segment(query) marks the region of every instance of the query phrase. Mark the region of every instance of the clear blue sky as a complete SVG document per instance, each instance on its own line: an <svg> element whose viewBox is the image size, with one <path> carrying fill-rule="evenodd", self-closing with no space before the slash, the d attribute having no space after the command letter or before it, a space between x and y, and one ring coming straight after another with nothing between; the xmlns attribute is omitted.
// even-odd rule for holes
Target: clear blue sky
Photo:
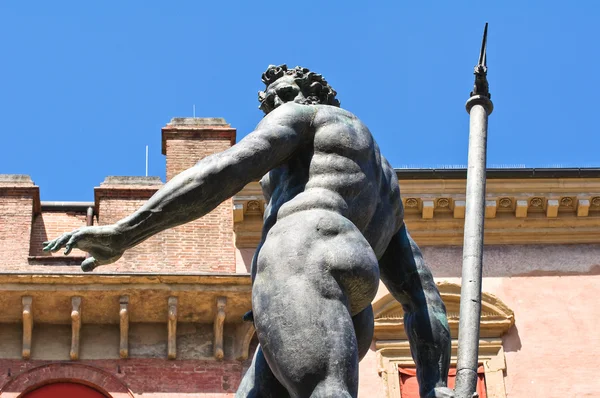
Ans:
<svg viewBox="0 0 600 398"><path fill-rule="evenodd" d="M145 145L150 147L150 175L164 176L164 158L160 151L160 129L174 116L191 116L194 103L197 116L223 117L238 130L238 140L250 132L263 116L257 108L257 91L264 88L259 77L268 64L302 65L323 74L337 91L342 105L366 122L386 156L395 167L466 164L469 117L463 107L473 83L472 69L477 59L484 22L489 20L488 73L495 110L490 119L488 165L562 166L600 166L600 142L598 125L600 1L409 2L389 1L236 1L0 1L0 116L1 122L0 173L29 174L41 190L41 200L93 200L93 189L108 175L144 175Z"/></svg>

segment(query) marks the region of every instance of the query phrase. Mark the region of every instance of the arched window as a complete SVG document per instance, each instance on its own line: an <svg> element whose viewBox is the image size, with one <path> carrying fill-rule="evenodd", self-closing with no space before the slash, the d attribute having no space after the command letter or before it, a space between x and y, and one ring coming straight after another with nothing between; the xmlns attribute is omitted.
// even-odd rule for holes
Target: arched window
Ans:
<svg viewBox="0 0 600 398"><path fill-rule="evenodd" d="M133 394L121 380L105 370L93 366L77 363L67 363L57 362L42 365L26 370L10 378L0 389L0 397L6 398L134 398Z"/></svg>

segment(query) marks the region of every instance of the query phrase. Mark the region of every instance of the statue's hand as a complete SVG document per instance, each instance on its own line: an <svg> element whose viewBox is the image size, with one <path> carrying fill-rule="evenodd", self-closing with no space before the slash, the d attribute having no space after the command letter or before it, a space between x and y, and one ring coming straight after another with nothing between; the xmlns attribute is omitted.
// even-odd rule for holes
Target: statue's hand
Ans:
<svg viewBox="0 0 600 398"><path fill-rule="evenodd" d="M98 266L115 262L121 257L124 251L120 242L120 235L114 225L106 226L86 226L64 234L52 241L44 242L44 251L56 252L65 246L65 255L69 254L72 249L76 248L88 252L91 256L82 262L81 267L83 271L90 271Z"/></svg>
<svg viewBox="0 0 600 398"><path fill-rule="evenodd" d="M451 389L447 387L436 387L436 388L428 393L425 397L426 398L453 398L455 397L454 390ZM474 393L472 397L473 398L477 398L480 396L476 393Z"/></svg>

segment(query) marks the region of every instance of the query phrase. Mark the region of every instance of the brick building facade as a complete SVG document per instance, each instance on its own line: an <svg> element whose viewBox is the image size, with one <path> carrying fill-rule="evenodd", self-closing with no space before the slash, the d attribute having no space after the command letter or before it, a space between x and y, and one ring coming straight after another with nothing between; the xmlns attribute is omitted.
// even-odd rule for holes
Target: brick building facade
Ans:
<svg viewBox="0 0 600 398"><path fill-rule="evenodd" d="M264 201L257 182L253 182L200 220L160 233L125 253L119 261L85 274L78 267L87 254L75 249L68 255L41 252L41 242L83 225L107 225L133 212L163 185L157 177L107 177L94 191L94 202L40 202L39 189L28 176L0 175L0 396L5 397L44 397L73 384L102 396L117 397L232 397L248 365L257 341L251 324L242 322L242 315L251 308L249 265L259 239ZM487 174L486 233L480 350L482 397L592 397L600 387L594 368L600 364L599 307L594 305L600 286L600 173L596 170L492 170ZM465 170L398 170L407 224L432 269L446 303L453 338L457 336L459 314L461 250L465 200ZM360 397L414 397L414 366L403 329L402 310L382 285L373 303L376 318L374 341L360 368ZM235 130L222 119L188 119L173 119L162 131L162 148L167 160L166 181L207 155L227 149L235 142Z"/></svg>

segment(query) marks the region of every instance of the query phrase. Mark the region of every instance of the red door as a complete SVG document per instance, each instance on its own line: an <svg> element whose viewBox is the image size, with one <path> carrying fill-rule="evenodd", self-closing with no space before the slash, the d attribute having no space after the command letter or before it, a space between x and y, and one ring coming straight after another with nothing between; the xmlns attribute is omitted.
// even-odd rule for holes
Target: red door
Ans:
<svg viewBox="0 0 600 398"><path fill-rule="evenodd" d="M45 385L30 392L25 394L22 398L107 398L106 395L92 388L82 384L63 382L56 383Z"/></svg>

